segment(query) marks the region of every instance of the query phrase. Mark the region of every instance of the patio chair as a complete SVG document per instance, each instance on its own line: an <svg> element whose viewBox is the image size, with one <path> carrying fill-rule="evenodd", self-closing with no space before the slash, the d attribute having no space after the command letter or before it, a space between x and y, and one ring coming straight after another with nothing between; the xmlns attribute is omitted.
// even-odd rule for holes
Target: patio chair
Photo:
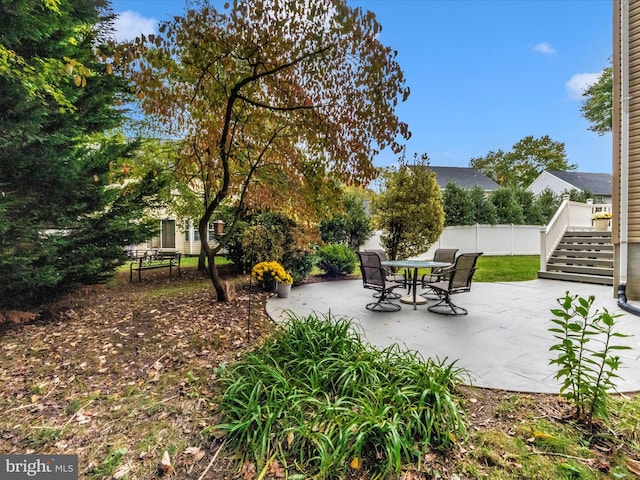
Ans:
<svg viewBox="0 0 640 480"><path fill-rule="evenodd" d="M387 280L394 282L400 282L406 285L407 283L407 277L406 273L394 272L387 269ZM381 262L388 260L386 253L383 249L365 249L364 252L372 252L377 253L379 257Z"/></svg>
<svg viewBox="0 0 640 480"><path fill-rule="evenodd" d="M376 252L364 251L362 252L357 252L360 262L360 267L364 288L374 290L377 301L366 305L367 310L387 312L399 311L402 308L397 304L390 301L390 296L395 288L404 287L404 283L388 280L388 273L381 265L380 257Z"/></svg>
<svg viewBox="0 0 640 480"><path fill-rule="evenodd" d="M448 279L437 282L427 283L426 286L430 291L426 293L433 293L437 296L439 301L435 304L427 307L429 311L436 313L448 315L466 315L468 310L455 304L451 300L451 296L453 295L470 291L472 279L476 269L477 258L483 254L481 253L464 253L458 256L453 266L448 272Z"/></svg>
<svg viewBox="0 0 640 480"><path fill-rule="evenodd" d="M422 287L425 288L428 283L443 281L447 279L447 276L455 261L458 249L442 249L442 248L435 251L433 260L439 262L445 262L452 265L445 267L433 267L430 273L424 274L421 278Z"/></svg>

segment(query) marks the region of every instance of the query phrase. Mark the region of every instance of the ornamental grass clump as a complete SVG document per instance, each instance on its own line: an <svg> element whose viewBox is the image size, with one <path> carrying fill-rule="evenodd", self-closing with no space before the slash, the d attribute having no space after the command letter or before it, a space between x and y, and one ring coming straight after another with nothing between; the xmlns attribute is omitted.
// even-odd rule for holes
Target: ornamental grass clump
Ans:
<svg viewBox="0 0 640 480"><path fill-rule="evenodd" d="M312 315L306 318L291 317L281 330L258 350L244 355L237 363L228 367L221 379L223 393L218 400L223 421L209 429L217 435L226 435L226 443L246 460L253 461L264 474L276 462L292 478L346 478L351 471L363 478L379 478L401 471L403 465L421 462L428 450L449 448L465 436L464 416L454 391L465 372L451 363L423 359L416 353L402 351L396 344L380 351L364 343L358 330L348 320Z"/></svg>

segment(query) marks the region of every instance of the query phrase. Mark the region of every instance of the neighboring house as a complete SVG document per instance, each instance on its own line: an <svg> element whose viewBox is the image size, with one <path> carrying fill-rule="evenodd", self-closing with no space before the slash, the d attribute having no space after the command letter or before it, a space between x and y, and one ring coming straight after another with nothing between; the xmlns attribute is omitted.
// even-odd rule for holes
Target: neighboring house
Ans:
<svg viewBox="0 0 640 480"><path fill-rule="evenodd" d="M629 300L640 300L640 1L614 0L613 5L614 32L613 45L613 109L612 124L613 158L612 168L614 183L612 231L612 239L614 246L614 295L617 284L626 284L626 294Z"/></svg>
<svg viewBox="0 0 640 480"><path fill-rule="evenodd" d="M164 218L158 220L158 234L143 244L127 247L128 250L163 250L176 251L180 252L184 255L198 255L201 247L200 236L197 228L197 224L190 220L178 220L172 217ZM215 232L216 222L209 225L209 241L215 243L216 237Z"/></svg>
<svg viewBox="0 0 640 480"><path fill-rule="evenodd" d="M481 187L485 193L499 189L499 185L477 169L473 168L462 167L428 166L436 175L436 181L443 190L450 181L454 183L463 189L473 189L476 185Z"/></svg>
<svg viewBox="0 0 640 480"><path fill-rule="evenodd" d="M547 188L559 195L574 189L582 192L586 191L592 193L594 203L607 204L611 203L612 199L612 175L608 173L597 173L566 171L543 171L531 184L528 188L533 194L538 195Z"/></svg>

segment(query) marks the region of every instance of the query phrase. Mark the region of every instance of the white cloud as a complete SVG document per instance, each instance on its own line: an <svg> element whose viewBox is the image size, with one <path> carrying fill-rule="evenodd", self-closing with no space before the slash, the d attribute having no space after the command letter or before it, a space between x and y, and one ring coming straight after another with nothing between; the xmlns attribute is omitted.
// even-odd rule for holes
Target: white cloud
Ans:
<svg viewBox="0 0 640 480"><path fill-rule="evenodd" d="M155 34L158 21L153 18L146 18L135 12L130 10L119 13L114 23L115 30L114 35L116 41L121 42L127 40L132 40L142 34Z"/></svg>
<svg viewBox="0 0 640 480"><path fill-rule="evenodd" d="M575 74L565 83L565 87L570 98L576 100L582 99L582 95L587 88L597 82L602 73L603 72L597 72L595 73L579 73Z"/></svg>
<svg viewBox="0 0 640 480"><path fill-rule="evenodd" d="M533 49L535 52L540 53L546 55L552 55L556 53L556 50L547 42L543 42L534 46Z"/></svg>

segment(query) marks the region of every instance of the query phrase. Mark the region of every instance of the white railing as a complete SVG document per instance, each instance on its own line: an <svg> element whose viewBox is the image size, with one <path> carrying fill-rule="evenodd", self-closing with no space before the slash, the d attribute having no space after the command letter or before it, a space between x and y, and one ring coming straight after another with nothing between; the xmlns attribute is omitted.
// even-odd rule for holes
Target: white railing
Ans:
<svg viewBox="0 0 640 480"><path fill-rule="evenodd" d="M546 271L546 265L550 257L565 233L568 229L577 230L593 230L592 214L599 212L611 212L611 204L596 204L576 202L565 199L552 219L546 226L540 229L540 271Z"/></svg>

